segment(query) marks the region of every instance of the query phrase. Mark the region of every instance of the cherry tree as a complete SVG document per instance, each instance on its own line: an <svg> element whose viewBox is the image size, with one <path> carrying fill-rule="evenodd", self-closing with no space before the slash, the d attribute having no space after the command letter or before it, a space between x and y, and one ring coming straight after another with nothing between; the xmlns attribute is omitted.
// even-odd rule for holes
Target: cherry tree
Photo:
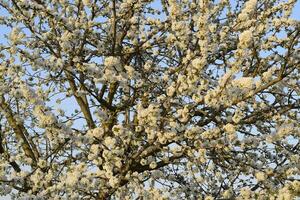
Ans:
<svg viewBox="0 0 300 200"><path fill-rule="evenodd" d="M300 125L300 72L300 22L291 16L296 0L144 0L0 0L0 21L2 36L0 44L0 194L19 199L239 199L292 199L300 195Z"/></svg>

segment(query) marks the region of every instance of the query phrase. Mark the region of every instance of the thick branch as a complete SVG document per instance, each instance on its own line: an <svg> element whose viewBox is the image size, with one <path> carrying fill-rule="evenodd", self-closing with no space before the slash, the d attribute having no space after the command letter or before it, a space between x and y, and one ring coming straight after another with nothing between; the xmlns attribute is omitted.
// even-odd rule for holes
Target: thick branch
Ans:
<svg viewBox="0 0 300 200"><path fill-rule="evenodd" d="M24 151L26 156L29 157L36 163L39 156L37 149L33 143L31 145L29 139L29 135L23 124L18 123L14 117L13 111L12 111L10 107L5 101L4 97L2 96L1 95L0 102L0 107L4 112L4 114L9 124L13 129L16 135L17 139L17 140L21 141L22 139L22 148Z"/></svg>
<svg viewBox="0 0 300 200"><path fill-rule="evenodd" d="M90 129L92 129L96 127L93 119L89 108L87 102L85 104L85 101L83 97L77 96L77 87L75 81L71 75L70 72L66 72L66 75L72 91L75 95L74 95L77 102L80 107L81 110L86 120L87 124Z"/></svg>
<svg viewBox="0 0 300 200"><path fill-rule="evenodd" d="M19 166L15 161L12 161L8 163L13 167L13 169L17 172L21 172L21 170ZM2 139L3 139L0 133L0 154L5 154L5 150L2 144ZM8 161L10 157L9 156L8 154Z"/></svg>

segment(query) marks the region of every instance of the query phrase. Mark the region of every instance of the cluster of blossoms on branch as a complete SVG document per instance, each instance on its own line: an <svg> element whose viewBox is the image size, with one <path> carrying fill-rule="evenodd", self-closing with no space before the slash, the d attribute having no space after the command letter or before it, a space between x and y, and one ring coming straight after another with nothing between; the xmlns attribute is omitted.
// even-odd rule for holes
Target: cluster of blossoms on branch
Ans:
<svg viewBox="0 0 300 200"><path fill-rule="evenodd" d="M297 0L289 0L131 0L0 0L0 27L5 33L0 39L0 195L7 195L16 199L211 199L292 199L300 195L300 125L300 22L291 16Z"/></svg>

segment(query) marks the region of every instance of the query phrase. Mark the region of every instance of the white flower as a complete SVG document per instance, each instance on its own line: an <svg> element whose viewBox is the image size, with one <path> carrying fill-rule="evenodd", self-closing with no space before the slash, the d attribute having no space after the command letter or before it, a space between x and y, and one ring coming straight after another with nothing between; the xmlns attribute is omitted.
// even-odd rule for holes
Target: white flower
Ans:
<svg viewBox="0 0 300 200"><path fill-rule="evenodd" d="M116 139L111 137L106 137L104 141L104 143L108 148L112 148L115 144L116 143Z"/></svg>
<svg viewBox="0 0 300 200"><path fill-rule="evenodd" d="M167 90L167 95L169 96L173 96L176 90L177 89L173 86L175 85L172 85L168 87Z"/></svg>
<svg viewBox="0 0 300 200"><path fill-rule="evenodd" d="M143 129L143 127L141 126L136 126L135 129L136 132L141 132Z"/></svg>
<svg viewBox="0 0 300 200"><path fill-rule="evenodd" d="M23 39L25 35L22 33L21 33L20 29L15 27L16 28L13 28L9 36L9 40L10 39L12 43L16 44L17 43L22 39Z"/></svg>
<svg viewBox="0 0 300 200"><path fill-rule="evenodd" d="M206 196L205 199L206 200L214 200L214 198L213 197L209 195L210 196Z"/></svg>
<svg viewBox="0 0 300 200"><path fill-rule="evenodd" d="M256 179L259 181L263 181L267 178L266 177L265 173L261 172L257 172L255 175Z"/></svg>
<svg viewBox="0 0 300 200"><path fill-rule="evenodd" d="M229 123L225 125L224 128L225 131L231 134L234 133L235 133L235 126Z"/></svg>
<svg viewBox="0 0 300 200"><path fill-rule="evenodd" d="M120 65L120 59L116 57L110 56L106 58L105 57L104 65L108 67L112 67Z"/></svg>
<svg viewBox="0 0 300 200"><path fill-rule="evenodd" d="M153 163L152 161L149 166L152 170L153 169L157 167L157 163L153 161Z"/></svg>
<svg viewBox="0 0 300 200"><path fill-rule="evenodd" d="M251 77L241 77L241 78L233 80L232 83L235 86L247 89L251 89L254 85L254 79Z"/></svg>
<svg viewBox="0 0 300 200"><path fill-rule="evenodd" d="M22 90L20 89L13 89L12 92L14 97L17 98L21 98L22 96Z"/></svg>
<svg viewBox="0 0 300 200"><path fill-rule="evenodd" d="M225 199L229 199L232 195L232 191L230 190L225 190L223 194L222 195Z"/></svg>
<svg viewBox="0 0 300 200"><path fill-rule="evenodd" d="M257 2L257 0L248 0L245 4L245 5L241 12L238 16L238 19L241 21L245 21L250 19L251 15L256 8Z"/></svg>
<svg viewBox="0 0 300 200"><path fill-rule="evenodd" d="M83 5L88 6L91 4L91 0L84 0L82 1Z"/></svg>
<svg viewBox="0 0 300 200"><path fill-rule="evenodd" d="M38 184L41 180L41 178L43 174L43 172L38 168L33 175L31 175L30 179L34 184Z"/></svg>
<svg viewBox="0 0 300 200"><path fill-rule="evenodd" d="M249 199L251 196L251 190L249 188L245 187L246 188L242 188L240 191L240 196L241 196L246 199Z"/></svg>
<svg viewBox="0 0 300 200"><path fill-rule="evenodd" d="M42 127L46 126L50 126L55 123L57 122L56 116L52 113L49 111L47 111L45 107L41 105L37 105L36 107L35 105L34 112L35 116L38 118L39 122Z"/></svg>
<svg viewBox="0 0 300 200"><path fill-rule="evenodd" d="M242 48L246 48L250 46L253 39L253 36L252 31L248 30L247 30L243 32L242 32L239 37L239 46Z"/></svg>
<svg viewBox="0 0 300 200"><path fill-rule="evenodd" d="M112 129L113 133L117 136L120 136L123 132L124 129L122 125L114 125Z"/></svg>
<svg viewBox="0 0 300 200"><path fill-rule="evenodd" d="M79 171L76 171L72 173L70 172L65 180L66 184L69 186L73 186L77 183L80 176Z"/></svg>
<svg viewBox="0 0 300 200"><path fill-rule="evenodd" d="M265 72L263 73L262 77L262 81L267 82L271 80L272 78L273 73L275 72L277 68L276 67L272 67L270 68Z"/></svg>
<svg viewBox="0 0 300 200"><path fill-rule="evenodd" d="M45 160L40 159L38 163L38 166L41 168L43 168L47 166L47 161Z"/></svg>
<svg viewBox="0 0 300 200"><path fill-rule="evenodd" d="M295 124L289 123L284 123L278 128L277 133L277 135L280 137L282 137L286 136L290 134L297 129L294 125Z"/></svg>
<svg viewBox="0 0 300 200"><path fill-rule="evenodd" d="M152 63L148 61L147 61L144 66L143 66L146 71L149 71L151 69Z"/></svg>
<svg viewBox="0 0 300 200"><path fill-rule="evenodd" d="M199 58L197 58L192 61L192 65L195 69L199 69L199 70L203 68L206 62Z"/></svg>
<svg viewBox="0 0 300 200"><path fill-rule="evenodd" d="M237 124L244 116L244 114L241 110L237 109L239 110L236 110L234 116L232 117L232 121Z"/></svg>
<svg viewBox="0 0 300 200"><path fill-rule="evenodd" d="M248 0L245 4L245 6L243 10L243 12L251 12L255 9L257 4L257 0Z"/></svg>
<svg viewBox="0 0 300 200"><path fill-rule="evenodd" d="M224 87L230 78L232 77L233 73L231 70L227 71L222 77L221 79L220 77L219 83L220 87Z"/></svg>
<svg viewBox="0 0 300 200"><path fill-rule="evenodd" d="M133 78L135 70L134 69L132 66L127 65L124 67L128 74L130 78Z"/></svg>
<svg viewBox="0 0 300 200"><path fill-rule="evenodd" d="M114 188L118 186L119 180L118 178L114 177L110 177L109 182L110 186Z"/></svg>
<svg viewBox="0 0 300 200"><path fill-rule="evenodd" d="M71 33L67 31L65 31L62 35L60 39L61 39L62 42L68 42L69 41L71 37Z"/></svg>
<svg viewBox="0 0 300 200"><path fill-rule="evenodd" d="M99 145L93 144L90 149L90 152L93 154L97 155L99 151Z"/></svg>
<svg viewBox="0 0 300 200"><path fill-rule="evenodd" d="M141 159L140 164L144 166L145 165L147 164L147 160L145 159Z"/></svg>

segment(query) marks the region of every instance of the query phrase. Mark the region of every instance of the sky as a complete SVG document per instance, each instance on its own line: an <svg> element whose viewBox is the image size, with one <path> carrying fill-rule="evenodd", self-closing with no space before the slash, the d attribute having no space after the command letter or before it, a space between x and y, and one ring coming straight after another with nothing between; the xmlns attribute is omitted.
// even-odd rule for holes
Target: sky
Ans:
<svg viewBox="0 0 300 200"><path fill-rule="evenodd" d="M292 14L292 18L300 20L300 0L297 0L296 6L295 6ZM5 27L0 25L0 44L6 43L6 39L4 38L4 34L8 34L10 30ZM3 196L5 197L0 197L0 200L8 200L12 199L8 196ZM0 16L6 15L7 14L4 10L0 8ZM157 3L153 3L153 6L157 7L160 5ZM72 109L74 108L69 108ZM156 2L158 2L157 0Z"/></svg>

